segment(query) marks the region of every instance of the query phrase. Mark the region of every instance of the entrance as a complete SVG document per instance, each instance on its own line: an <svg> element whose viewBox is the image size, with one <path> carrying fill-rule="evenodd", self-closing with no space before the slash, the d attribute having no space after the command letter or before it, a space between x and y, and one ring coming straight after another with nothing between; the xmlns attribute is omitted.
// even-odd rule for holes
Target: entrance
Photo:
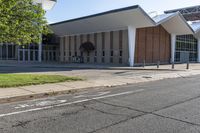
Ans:
<svg viewBox="0 0 200 133"><path fill-rule="evenodd" d="M22 45L24 46L20 46L18 50L18 61L38 61L38 46L36 45Z"/></svg>
<svg viewBox="0 0 200 133"><path fill-rule="evenodd" d="M17 46L13 44L1 44L0 47L0 60L16 60L17 58L17 54L16 56L17 51L16 53L17 47Z"/></svg>

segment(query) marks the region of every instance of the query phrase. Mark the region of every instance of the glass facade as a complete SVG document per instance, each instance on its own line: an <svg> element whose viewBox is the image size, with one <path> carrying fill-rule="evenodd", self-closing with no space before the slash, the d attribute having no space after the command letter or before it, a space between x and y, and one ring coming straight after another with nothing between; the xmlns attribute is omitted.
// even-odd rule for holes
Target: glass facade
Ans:
<svg viewBox="0 0 200 133"><path fill-rule="evenodd" d="M176 41L176 52L175 59L176 57L176 62L181 63L188 62L186 61L195 62L197 61L197 56L198 56L197 52L198 52L197 48L198 46L197 42L198 42L196 38L192 35L180 35L182 36L177 36Z"/></svg>
<svg viewBox="0 0 200 133"><path fill-rule="evenodd" d="M12 44L0 44L0 60L16 60L17 59L16 56L16 45Z"/></svg>

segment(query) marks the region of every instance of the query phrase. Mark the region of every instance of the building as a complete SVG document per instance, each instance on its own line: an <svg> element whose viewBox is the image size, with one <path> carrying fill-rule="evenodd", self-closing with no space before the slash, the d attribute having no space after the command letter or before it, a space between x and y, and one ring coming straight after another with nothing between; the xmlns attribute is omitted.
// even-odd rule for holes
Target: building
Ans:
<svg viewBox="0 0 200 133"><path fill-rule="evenodd" d="M176 11L155 16L156 17L151 18L139 5L129 7L110 11L102 13L84 17L52 24L51 26L56 35L60 36L60 61L65 63L78 62L104 64L121 64L133 66L136 65L140 65L144 63L149 64L155 64L158 62L163 64L167 64L171 62L178 62L179 57L182 62L187 61L187 58L189 58L193 61L197 61L197 57L199 56L199 52L197 52L197 47L189 49L187 50L191 51L190 56L180 54L178 56L178 52L182 51L182 47L181 38L186 38L189 40L183 40L187 43L193 43L197 44L197 39L191 38L196 32L193 27L189 25L181 13ZM81 46L88 43L93 44L95 49L90 51L86 50L80 50ZM180 43L181 47L179 49L178 47ZM191 54L193 51L194 55Z"/></svg>
<svg viewBox="0 0 200 133"><path fill-rule="evenodd" d="M41 45L20 46L20 47L10 44L5 44L0 47L0 59L9 60L14 60L26 62L37 61L54 61L66 63L80 63L103 64L128 65L133 66L142 65L144 62L150 65L159 63L164 64L168 64L173 62L177 63L181 63L189 61L194 62L200 62L200 31L199 6L192 7L167 11L163 14L150 17L139 5L113 10L97 14L79 18L56 23L49 25L54 32L54 36L47 37Z"/></svg>
<svg viewBox="0 0 200 133"><path fill-rule="evenodd" d="M194 30L194 34L189 34L185 35L177 36L176 41L176 48L175 59L177 63L180 63L188 61L193 62L200 62L200 53L199 55L200 49L200 28L200 6L192 6L194 7L190 7L178 9L173 10L165 11L165 14L175 13L176 12L180 12L183 16L190 24L190 25L193 29Z"/></svg>

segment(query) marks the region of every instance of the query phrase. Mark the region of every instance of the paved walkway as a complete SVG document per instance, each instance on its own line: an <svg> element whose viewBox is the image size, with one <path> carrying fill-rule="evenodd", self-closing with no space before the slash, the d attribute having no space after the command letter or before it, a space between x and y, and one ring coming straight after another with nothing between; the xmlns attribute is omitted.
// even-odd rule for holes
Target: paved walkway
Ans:
<svg viewBox="0 0 200 133"><path fill-rule="evenodd" d="M60 94L70 93L78 91L85 89L96 89L104 87L108 87L124 85L137 83L154 81L169 78L175 78L195 75L200 74L200 64L192 64L194 70L185 70L184 67L186 65L177 65L175 70L171 72L171 69L167 70L171 65L165 65L161 66L158 70L162 70L164 71L151 70L156 66L151 66L143 68L137 68L141 70L132 70L132 68L127 67L123 67L123 69L119 69L122 67L114 67L115 69L110 68L109 70L101 69L86 69L86 66L82 66L83 69L71 69L65 65L55 65L51 66L46 64L37 67L38 64L32 65L25 65L19 64L14 66L10 65L11 66L6 66L0 65L0 72L9 73L31 73L50 74L54 74L72 76L78 76L82 77L86 79L85 81L67 82L52 84L38 85L21 87L11 88L0 88L0 103L7 102L8 100L13 101L24 99L32 98L41 97L49 95Z"/></svg>
<svg viewBox="0 0 200 133"><path fill-rule="evenodd" d="M78 64L74 63L67 64L55 62L47 63L40 63L36 62L34 63L14 62L10 61L12 62L2 62L0 63L0 67L33 67L39 68L63 68L80 69L104 69L121 70L172 70L172 65L160 65L158 69L156 65L141 67L130 67L122 65L117 65L111 64L107 65L97 64ZM186 70L187 66L186 62L185 64L175 64L173 71L174 70ZM200 70L200 63L190 63L189 65L189 69L192 70Z"/></svg>

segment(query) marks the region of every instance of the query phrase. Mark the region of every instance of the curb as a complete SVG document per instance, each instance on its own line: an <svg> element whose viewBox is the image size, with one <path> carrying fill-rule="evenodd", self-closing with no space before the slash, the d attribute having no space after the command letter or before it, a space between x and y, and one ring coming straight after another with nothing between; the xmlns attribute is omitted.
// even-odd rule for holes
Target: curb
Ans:
<svg viewBox="0 0 200 133"><path fill-rule="evenodd" d="M61 91L51 92L40 93L36 94L32 94L17 96L12 97L0 98L0 104L2 104L16 102L28 100L32 100L41 98L45 98L55 96L67 94L73 94L77 92L85 91L91 89L97 88L100 89L120 86L122 85L118 85L114 86L115 85L111 86L106 86L90 87L78 89L65 90Z"/></svg>
<svg viewBox="0 0 200 133"><path fill-rule="evenodd" d="M146 68L147 69L143 68L125 67L89 67L85 66L87 67L82 66L84 67L74 66L17 66L7 65L3 66L4 65L0 66L1 67L22 67L37 68L61 68L76 69L95 69L110 70L133 70L148 71L189 71L185 69L161 69L159 68L160 69L154 68L148 68L150 69Z"/></svg>
<svg viewBox="0 0 200 133"><path fill-rule="evenodd" d="M59 91L51 92L47 92L36 94L31 94L19 96L10 97L0 98L0 104L7 103L22 101L27 100L31 100L39 98L44 98L53 96L68 94L73 94L77 92L85 91L91 89L98 89L96 88L101 89L107 88L118 87L128 85L132 85L140 83L145 83L150 82L163 80L168 79L173 79L192 76L198 75L200 74L196 74L186 75L180 76L179 73L177 77L164 77L160 79L150 80L145 81L136 83L125 83L120 85L116 85L100 86L90 87L74 89Z"/></svg>

